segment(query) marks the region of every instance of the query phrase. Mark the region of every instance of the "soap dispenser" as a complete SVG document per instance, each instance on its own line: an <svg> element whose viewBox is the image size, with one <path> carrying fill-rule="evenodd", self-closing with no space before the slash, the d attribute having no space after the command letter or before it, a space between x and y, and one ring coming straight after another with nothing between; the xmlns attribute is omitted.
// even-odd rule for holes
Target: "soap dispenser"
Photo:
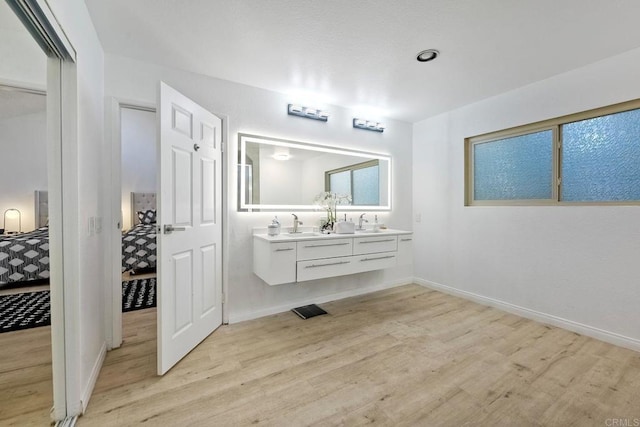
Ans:
<svg viewBox="0 0 640 427"><path fill-rule="evenodd" d="M373 227L373 232L378 232L379 230L378 217L376 214L375 217Z"/></svg>
<svg viewBox="0 0 640 427"><path fill-rule="evenodd" d="M277 216L276 215L269 226L268 224L268 235L271 236L278 236L280 233L280 224L277 218Z"/></svg>

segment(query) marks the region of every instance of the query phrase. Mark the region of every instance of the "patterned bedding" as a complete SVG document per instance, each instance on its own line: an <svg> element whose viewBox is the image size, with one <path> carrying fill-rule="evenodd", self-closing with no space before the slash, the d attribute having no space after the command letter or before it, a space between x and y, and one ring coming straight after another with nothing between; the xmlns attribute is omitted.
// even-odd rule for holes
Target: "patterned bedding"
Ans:
<svg viewBox="0 0 640 427"><path fill-rule="evenodd" d="M155 270L157 257L156 252L156 223L151 224L138 224L123 234L122 243L122 271L143 272Z"/></svg>
<svg viewBox="0 0 640 427"><path fill-rule="evenodd" d="M0 236L0 288L25 284L30 284L24 282L31 282L35 280L48 280L50 275L49 268L49 238L48 227L43 227L31 232L12 235L4 235Z"/></svg>

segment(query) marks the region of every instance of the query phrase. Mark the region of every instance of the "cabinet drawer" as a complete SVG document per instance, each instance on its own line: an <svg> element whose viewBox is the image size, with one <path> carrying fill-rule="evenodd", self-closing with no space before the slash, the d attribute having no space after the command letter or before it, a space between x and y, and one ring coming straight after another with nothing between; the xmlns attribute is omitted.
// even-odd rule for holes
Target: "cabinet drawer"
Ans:
<svg viewBox="0 0 640 427"><path fill-rule="evenodd" d="M375 236L354 238L353 254L356 255L373 253L390 252L397 250L397 236Z"/></svg>
<svg viewBox="0 0 640 427"><path fill-rule="evenodd" d="M397 264L397 252L384 252L381 253L362 255L352 257L353 259L353 272L357 273L395 267Z"/></svg>
<svg viewBox="0 0 640 427"><path fill-rule="evenodd" d="M340 257L336 258L317 259L297 262L297 280L298 282L350 274L354 273L353 269L354 263L353 257Z"/></svg>
<svg viewBox="0 0 640 427"><path fill-rule="evenodd" d="M346 239L313 240L297 242L297 260L304 260L328 258L332 258L352 255L352 239L348 238Z"/></svg>

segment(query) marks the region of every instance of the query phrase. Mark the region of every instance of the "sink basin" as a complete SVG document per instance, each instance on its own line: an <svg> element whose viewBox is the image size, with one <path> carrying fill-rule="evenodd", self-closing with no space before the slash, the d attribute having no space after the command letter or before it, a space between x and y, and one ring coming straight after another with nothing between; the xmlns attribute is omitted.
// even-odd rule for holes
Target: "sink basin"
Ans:
<svg viewBox="0 0 640 427"><path fill-rule="evenodd" d="M290 232L286 233L280 234L285 237L293 237L291 238L298 237L319 236L322 236L322 234L318 232L301 232L293 233Z"/></svg>

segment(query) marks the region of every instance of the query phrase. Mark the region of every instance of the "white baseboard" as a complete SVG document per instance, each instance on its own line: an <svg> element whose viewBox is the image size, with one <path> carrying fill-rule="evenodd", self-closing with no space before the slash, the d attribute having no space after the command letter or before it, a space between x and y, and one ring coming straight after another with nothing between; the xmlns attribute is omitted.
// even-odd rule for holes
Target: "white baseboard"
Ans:
<svg viewBox="0 0 640 427"><path fill-rule="evenodd" d="M413 282L422 286L473 301L483 305L491 306L510 313L518 315L522 317L559 327L615 345L640 352L640 340L628 337L615 333L545 313L530 309L506 302L473 293L437 283L418 278L414 278Z"/></svg>
<svg viewBox="0 0 640 427"><path fill-rule="evenodd" d="M280 313L288 311L296 307L312 304L316 304L328 302L374 292L399 286L410 284L413 282L413 278L409 277L407 278L362 288L351 289L347 291L300 300L295 302L290 302L285 304L247 313L237 314L230 314L229 319L229 323L236 323Z"/></svg>
<svg viewBox="0 0 640 427"><path fill-rule="evenodd" d="M107 348L107 343L103 342L102 346L92 369L90 377L86 386L82 394L81 404L82 408L82 413L84 414L96 383L101 369L106 356Z"/></svg>

